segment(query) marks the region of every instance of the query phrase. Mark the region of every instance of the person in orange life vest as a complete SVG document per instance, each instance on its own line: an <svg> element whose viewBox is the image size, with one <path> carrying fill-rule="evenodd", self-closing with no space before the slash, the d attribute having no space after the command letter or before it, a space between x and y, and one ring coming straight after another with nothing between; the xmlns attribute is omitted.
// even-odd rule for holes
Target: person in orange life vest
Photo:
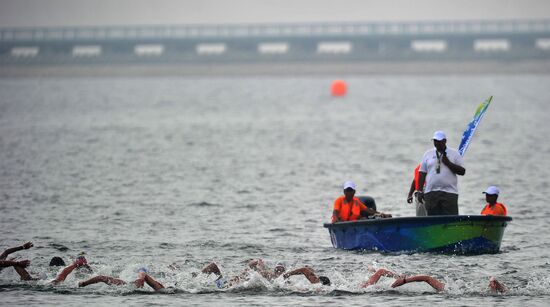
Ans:
<svg viewBox="0 0 550 307"><path fill-rule="evenodd" d="M486 194L486 199L487 203L481 212L482 215L498 215L507 216L507 210L505 206L501 203L497 202L498 197L500 190L495 186L490 186L482 193Z"/></svg>
<svg viewBox="0 0 550 307"><path fill-rule="evenodd" d="M346 221L354 221L366 217L370 215L374 215L379 216L384 218L391 217L391 214L385 214L374 210L369 208L361 202L358 198L354 197L355 193L356 187L354 183L350 181L346 181L343 186L344 194L335 200L332 218L333 223L337 222Z"/></svg>
<svg viewBox="0 0 550 307"><path fill-rule="evenodd" d="M415 200L416 212L416 216L427 216L427 212L423 203L418 202L417 196L417 192L414 191L419 191L418 185L419 175L419 171L421 164L421 163L416 166L416 167L414 171L414 178L411 184L411 185L407 198L407 203L411 204L413 201L413 195L414 193Z"/></svg>

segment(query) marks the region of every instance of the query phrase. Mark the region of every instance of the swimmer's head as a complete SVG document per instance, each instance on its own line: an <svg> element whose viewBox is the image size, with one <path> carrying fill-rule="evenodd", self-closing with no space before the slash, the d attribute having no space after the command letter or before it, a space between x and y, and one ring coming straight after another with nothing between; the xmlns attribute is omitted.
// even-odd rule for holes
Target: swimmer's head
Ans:
<svg viewBox="0 0 550 307"><path fill-rule="evenodd" d="M282 274L286 269L284 265L281 263L277 263L274 269L274 272L278 274Z"/></svg>
<svg viewBox="0 0 550 307"><path fill-rule="evenodd" d="M83 252L81 252L75 261L75 264L78 266L76 267L87 266L87 260L84 256L85 253Z"/></svg>
<svg viewBox="0 0 550 307"><path fill-rule="evenodd" d="M329 278L325 276L319 276L319 281L320 281L322 285L330 286L331 284L331 282Z"/></svg>
<svg viewBox="0 0 550 307"><path fill-rule="evenodd" d="M148 274L148 269L145 267L140 267L137 271L137 273L144 273Z"/></svg>
<svg viewBox="0 0 550 307"><path fill-rule="evenodd" d="M63 259L60 257L54 256L50 261L49 266L64 266L66 265Z"/></svg>

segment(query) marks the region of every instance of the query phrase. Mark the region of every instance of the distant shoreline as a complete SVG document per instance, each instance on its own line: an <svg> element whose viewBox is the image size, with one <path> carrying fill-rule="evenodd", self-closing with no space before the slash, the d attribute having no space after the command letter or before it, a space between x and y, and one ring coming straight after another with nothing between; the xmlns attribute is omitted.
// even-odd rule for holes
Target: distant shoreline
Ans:
<svg viewBox="0 0 550 307"><path fill-rule="evenodd" d="M46 65L0 65L0 78L93 77L131 77L135 76L150 77L177 76L244 76L265 75L269 76L324 75L359 75L382 74L513 74L521 73L544 74L550 74L550 60L499 61L495 60L484 60L474 61L405 61L383 62L334 62L312 63L303 62L265 63L193 63L121 64L88 64Z"/></svg>

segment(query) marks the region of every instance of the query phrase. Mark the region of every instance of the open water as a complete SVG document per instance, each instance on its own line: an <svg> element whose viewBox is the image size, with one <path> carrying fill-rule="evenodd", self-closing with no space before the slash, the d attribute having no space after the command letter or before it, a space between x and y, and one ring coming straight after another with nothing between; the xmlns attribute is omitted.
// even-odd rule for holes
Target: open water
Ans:
<svg viewBox="0 0 550 307"><path fill-rule="evenodd" d="M550 301L550 238L548 194L550 181L550 75L379 75L346 77L350 90L345 98L331 98L328 87L335 76L317 77L90 78L0 79L0 250L31 240L36 247L12 255L32 261L29 271L42 280L23 283L11 267L0 272L0 305L218 305L339 306L444 304L449 305L548 305ZM449 146L456 147L478 104L490 95L495 97L465 157L466 175L459 180L461 214L478 214L485 203L481 192L490 184L501 186L501 199L514 219L505 232L500 253L494 255L460 256L430 254L394 255L333 249L323 223L329 220L334 199L341 194L341 185L346 179L358 183L358 194L375 196L379 210L398 216L414 215L414 207L405 202L414 167L431 144L432 131L441 129L447 132ZM302 276L270 283L253 273L245 283L225 290L216 289L212 277L190 277L209 261L217 262L226 276L240 274L249 258L263 258L270 267L281 261L290 269L307 265L334 281L331 287L310 285ZM163 293L100 284L78 289L77 282L99 273L133 281L137 267L146 265L157 280L172 288ZM392 290L392 278L384 278L375 286L364 290L358 286L370 276L369 266L409 274L429 274L447 284L444 293L435 293L428 285L415 283ZM69 262L81 251L85 251L94 273L75 272L60 286L47 284L60 270L47 268L50 257L58 255ZM511 289L506 295L487 292L488 277L494 276Z"/></svg>

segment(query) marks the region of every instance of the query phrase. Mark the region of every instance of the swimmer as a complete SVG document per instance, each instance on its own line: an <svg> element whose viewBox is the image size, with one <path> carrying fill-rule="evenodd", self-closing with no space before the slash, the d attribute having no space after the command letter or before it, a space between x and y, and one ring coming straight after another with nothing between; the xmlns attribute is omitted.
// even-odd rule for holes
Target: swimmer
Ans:
<svg viewBox="0 0 550 307"><path fill-rule="evenodd" d="M284 265L279 263L275 266L274 270L268 269L262 259L254 259L246 261L248 267L244 270L238 275L232 277L228 280L223 276L217 264L213 262L204 267L200 272L207 275L212 274L217 275L217 279L215 281L217 287L221 289L231 287L250 277L250 269L254 270L261 275L261 276L269 281L271 281L275 279L284 273L285 269ZM196 277L196 274L193 274L193 277Z"/></svg>
<svg viewBox="0 0 550 307"><path fill-rule="evenodd" d="M317 276L312 268L306 266L289 272L283 275L284 279L288 279L290 276L297 275L304 275L307 280L312 284L315 284L320 283L323 285L330 286L331 282L329 278L325 276Z"/></svg>
<svg viewBox="0 0 550 307"><path fill-rule="evenodd" d="M407 283L412 282L425 282L427 283L439 292L443 291L445 286L443 283L432 277L424 275L420 275L416 276L408 277L403 277L396 280L390 287L395 288ZM489 291L493 293L507 293L507 288L501 283L493 277L490 277L488 287Z"/></svg>
<svg viewBox="0 0 550 307"><path fill-rule="evenodd" d="M361 285L365 288L377 283L382 276L396 278L395 282L391 286L392 288L396 288L410 282L425 282L433 288L438 292L442 292L445 288L445 284L433 277L425 275L408 276L397 274L385 269L379 269L369 278L370 279ZM497 292L504 293L508 290L504 285L499 282L492 276L489 281L488 287L491 292L495 293Z"/></svg>
<svg viewBox="0 0 550 307"><path fill-rule="evenodd" d="M70 265L64 268L61 272L55 279L51 281L51 283L56 284L63 282L67 277L70 273L71 273L77 268L85 268L91 271L91 269L87 263L87 261L85 257L84 258L85 253L81 252L75 261ZM53 261L55 264L64 263L62 259L61 258L57 257L53 257L50 263L51 266ZM59 258L59 259L54 260L54 258Z"/></svg>
<svg viewBox="0 0 550 307"><path fill-rule="evenodd" d="M269 281L271 281L277 278L283 274L286 270L285 266L281 263L277 263L274 269L272 270L267 268L265 265L264 261L261 259L253 259L248 261L248 266L252 269L257 272L263 277Z"/></svg>
<svg viewBox="0 0 550 307"><path fill-rule="evenodd" d="M246 278L248 274L248 270L244 270L240 275L232 277L229 281L225 279L216 263L210 263L201 270L201 273L208 275L213 274L217 276L217 278L215 281L216 287L220 289L225 288L231 287L237 284L242 280ZM196 277L196 274L193 274L193 277Z"/></svg>
<svg viewBox="0 0 550 307"><path fill-rule="evenodd" d="M157 292L165 287L149 275L148 274L148 270L143 267L137 270L138 277L135 281L131 282L135 287L139 288L143 288L145 283L146 283ZM128 283L120 279L108 276L100 275L84 281L78 283L79 287L85 287L89 285L98 283L102 282L108 285L124 285L128 284Z"/></svg>
<svg viewBox="0 0 550 307"><path fill-rule="evenodd" d="M13 267L16 272L20 275L21 280L27 281L31 280L35 280L35 278L32 278L25 268L30 265L30 260L16 261L12 259L6 260L8 255L21 250L25 249L29 249L34 246L32 242L27 242L23 244L23 245L11 248L6 249L0 256L0 271L5 267Z"/></svg>
<svg viewBox="0 0 550 307"><path fill-rule="evenodd" d="M398 274L388 270L384 269L378 269L368 280L361 285L361 287L366 288L377 283L382 276L394 278L397 280L390 287L394 288L398 287L406 283L413 282L425 282L432 286L437 292L444 291L444 284L436 279L432 277L425 275L420 275L408 277L404 275Z"/></svg>

